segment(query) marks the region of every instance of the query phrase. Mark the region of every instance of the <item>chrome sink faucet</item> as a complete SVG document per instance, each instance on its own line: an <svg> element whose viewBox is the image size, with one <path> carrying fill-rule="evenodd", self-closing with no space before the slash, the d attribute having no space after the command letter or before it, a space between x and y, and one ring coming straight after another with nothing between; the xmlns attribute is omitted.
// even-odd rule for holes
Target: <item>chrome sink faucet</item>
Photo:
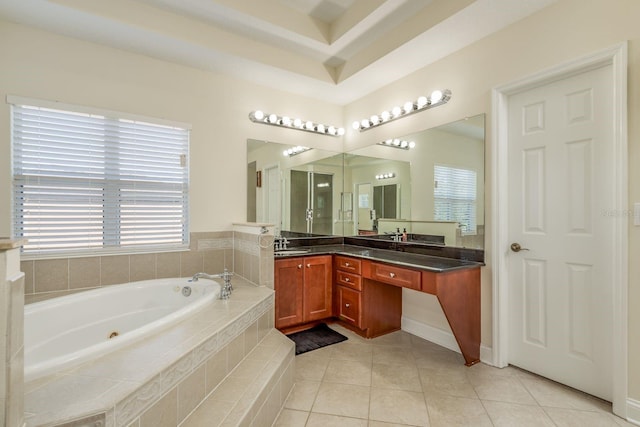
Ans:
<svg viewBox="0 0 640 427"><path fill-rule="evenodd" d="M192 282L196 282L199 278L214 279L218 278L222 278L224 282L220 294L219 299L225 300L229 298L232 292L233 288L231 281L231 277L234 273L230 273L225 267L223 273L215 274L211 275L203 272L196 273L190 280Z"/></svg>
<svg viewBox="0 0 640 427"><path fill-rule="evenodd" d="M274 245L275 245L274 249L275 251L286 250L289 242L286 238L287 237L278 236L274 238Z"/></svg>

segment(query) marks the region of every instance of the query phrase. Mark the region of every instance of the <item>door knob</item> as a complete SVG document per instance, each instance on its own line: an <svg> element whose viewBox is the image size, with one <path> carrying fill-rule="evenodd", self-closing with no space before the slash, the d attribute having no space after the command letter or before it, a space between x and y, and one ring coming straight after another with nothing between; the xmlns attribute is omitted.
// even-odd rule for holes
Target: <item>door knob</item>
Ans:
<svg viewBox="0 0 640 427"><path fill-rule="evenodd" d="M518 243L512 243L510 246L510 247L513 252L528 251L530 250L528 248L524 248Z"/></svg>

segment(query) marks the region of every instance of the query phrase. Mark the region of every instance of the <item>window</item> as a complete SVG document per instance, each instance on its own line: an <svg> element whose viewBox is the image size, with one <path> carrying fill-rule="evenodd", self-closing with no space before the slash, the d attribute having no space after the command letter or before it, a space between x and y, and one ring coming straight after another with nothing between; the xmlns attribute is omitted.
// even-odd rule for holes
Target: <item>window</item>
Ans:
<svg viewBox="0 0 640 427"><path fill-rule="evenodd" d="M469 235L476 234L476 205L477 173L472 170L456 168L439 165L435 165L434 170L434 197L435 201L434 212L434 216L435 220L444 221L456 221L460 224L461 230L463 235Z"/></svg>
<svg viewBox="0 0 640 427"><path fill-rule="evenodd" d="M189 131L187 127L163 123L159 120L132 118L120 113L88 111L82 107L74 107L38 101L10 98L12 114L14 236L29 239L23 250L26 255L41 255L93 251L103 253L177 249L188 245L188 155Z"/></svg>

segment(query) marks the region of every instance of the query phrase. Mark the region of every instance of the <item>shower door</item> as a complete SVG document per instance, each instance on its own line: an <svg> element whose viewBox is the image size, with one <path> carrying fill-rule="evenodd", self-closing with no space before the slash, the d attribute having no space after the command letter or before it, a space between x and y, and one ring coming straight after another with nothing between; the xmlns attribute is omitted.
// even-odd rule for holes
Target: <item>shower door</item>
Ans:
<svg viewBox="0 0 640 427"><path fill-rule="evenodd" d="M291 170L291 177L290 208L290 217L291 231L305 233L328 235L333 234L332 225L333 195L333 176L329 174Z"/></svg>

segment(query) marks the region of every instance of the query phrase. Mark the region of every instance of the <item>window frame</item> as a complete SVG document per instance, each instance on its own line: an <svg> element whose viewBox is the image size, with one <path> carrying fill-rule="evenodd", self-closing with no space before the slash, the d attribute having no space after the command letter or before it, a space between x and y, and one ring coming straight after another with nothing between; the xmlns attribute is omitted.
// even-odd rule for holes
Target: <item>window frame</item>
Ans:
<svg viewBox="0 0 640 427"><path fill-rule="evenodd" d="M105 123L117 124L118 133L117 142L123 139L120 134L125 126L120 124L126 123L130 126L153 126L173 128L186 133L186 140L180 150L184 150L184 155L181 155L181 167L185 168L183 175L178 183L172 186L182 187L182 192L180 208L182 212L182 235L181 242L141 244L123 244L119 237L122 233L121 215L108 216L103 213L109 208L117 208L121 213L124 205L123 197L110 199L112 203L106 203L104 197L102 205L103 211L101 226L102 232L101 245L97 247L79 247L68 249L49 249L35 248L31 250L22 248L21 258L26 260L68 257L97 256L186 251L190 244L190 194L190 170L189 165L190 151L191 125L186 123L104 109L24 97L8 95L6 101L10 108L10 120L11 134L10 138L11 172L11 214L12 234L14 238L28 238L19 234L17 221L24 217L18 211L16 195L16 144L14 134L14 107L28 107L55 110L72 114L100 116L105 117ZM134 185L143 181L116 179L105 174L104 179L95 179L88 177L84 182L89 186L103 181L103 194L110 186L114 196L117 192L121 196L126 185ZM116 226L117 243L113 241L114 235L109 235L103 230ZM160 185L167 185L171 183L147 181L147 186ZM122 159L118 158L111 166L123 164ZM118 244L105 246L109 242ZM102 143L105 148L107 144L103 139ZM104 168L108 167L105 159ZM53 182L57 179L49 177Z"/></svg>

